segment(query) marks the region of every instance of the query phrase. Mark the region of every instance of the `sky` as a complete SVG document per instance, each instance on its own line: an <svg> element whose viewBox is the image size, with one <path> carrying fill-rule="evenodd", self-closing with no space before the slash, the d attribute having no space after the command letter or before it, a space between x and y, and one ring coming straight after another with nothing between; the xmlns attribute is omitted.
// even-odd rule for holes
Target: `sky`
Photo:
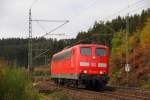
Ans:
<svg viewBox="0 0 150 100"><path fill-rule="evenodd" d="M65 34L64 36L52 35L46 35L45 38L55 38L59 39L68 38L73 38L81 31L87 31L93 25L95 21L101 21L99 20L105 21L110 20L115 18L119 15L122 16L126 16L129 11L130 16L131 15L137 13L139 13L144 9L150 8L150 0L0 0L0 38L28 38L29 22L28 23L29 14L29 10L31 7L32 13L32 19L35 20L69 20L69 23L66 24L60 28L50 34ZM60 25L64 23L60 22L39 22L33 21L32 24L32 36L35 37L40 37L44 35L45 33L49 32Z"/></svg>

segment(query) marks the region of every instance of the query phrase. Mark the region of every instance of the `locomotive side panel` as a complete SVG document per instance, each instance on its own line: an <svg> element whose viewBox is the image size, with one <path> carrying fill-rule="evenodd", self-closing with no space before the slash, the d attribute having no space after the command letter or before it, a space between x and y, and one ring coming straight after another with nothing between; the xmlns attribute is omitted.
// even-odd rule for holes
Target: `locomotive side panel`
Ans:
<svg viewBox="0 0 150 100"><path fill-rule="evenodd" d="M77 71L76 66L76 53L75 49L69 49L71 50L64 51L59 54L54 56L52 61L51 68L52 69L51 72L51 77L54 78L61 78L72 79L76 79L78 78L76 74L76 69Z"/></svg>

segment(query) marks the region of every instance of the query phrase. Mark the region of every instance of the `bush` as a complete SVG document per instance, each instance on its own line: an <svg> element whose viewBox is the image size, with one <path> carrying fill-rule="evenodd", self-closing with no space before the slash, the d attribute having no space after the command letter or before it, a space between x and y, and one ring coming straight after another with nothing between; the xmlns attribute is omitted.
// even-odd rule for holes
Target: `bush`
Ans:
<svg viewBox="0 0 150 100"><path fill-rule="evenodd" d="M9 67L1 69L0 70L0 100L38 100L38 94L34 93L33 90L30 76L28 72L24 69L12 68L7 68Z"/></svg>

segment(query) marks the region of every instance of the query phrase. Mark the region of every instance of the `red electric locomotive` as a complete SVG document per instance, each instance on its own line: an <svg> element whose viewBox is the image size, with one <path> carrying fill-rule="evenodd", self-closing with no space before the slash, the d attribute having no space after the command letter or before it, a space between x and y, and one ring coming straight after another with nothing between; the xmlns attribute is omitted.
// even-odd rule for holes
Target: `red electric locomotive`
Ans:
<svg viewBox="0 0 150 100"><path fill-rule="evenodd" d="M80 44L63 50L58 53L54 54L52 58L51 65L51 77L56 83L63 84L70 82L73 84L77 85L81 84L88 88L97 88L97 89L106 85L109 79L108 74L108 70L109 66L108 61L108 47L103 45L91 44Z"/></svg>

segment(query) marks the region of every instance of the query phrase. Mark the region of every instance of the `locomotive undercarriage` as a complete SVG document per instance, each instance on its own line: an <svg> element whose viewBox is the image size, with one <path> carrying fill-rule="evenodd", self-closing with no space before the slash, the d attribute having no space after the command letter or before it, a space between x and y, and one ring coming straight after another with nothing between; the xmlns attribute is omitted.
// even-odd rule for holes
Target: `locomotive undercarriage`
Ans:
<svg viewBox="0 0 150 100"><path fill-rule="evenodd" d="M85 74L81 74L80 77L80 79L82 83L87 89L91 89L98 90L104 88L105 88L105 86L107 83L109 79L110 78L106 75L105 74L101 75L93 75Z"/></svg>
<svg viewBox="0 0 150 100"><path fill-rule="evenodd" d="M105 86L107 83L109 79L108 75L102 74L104 75L92 75L84 74L80 74L78 79L71 79L57 78L53 78L54 82L59 85L64 85L71 86L79 88L83 88L83 87L87 89L98 90L105 88Z"/></svg>

